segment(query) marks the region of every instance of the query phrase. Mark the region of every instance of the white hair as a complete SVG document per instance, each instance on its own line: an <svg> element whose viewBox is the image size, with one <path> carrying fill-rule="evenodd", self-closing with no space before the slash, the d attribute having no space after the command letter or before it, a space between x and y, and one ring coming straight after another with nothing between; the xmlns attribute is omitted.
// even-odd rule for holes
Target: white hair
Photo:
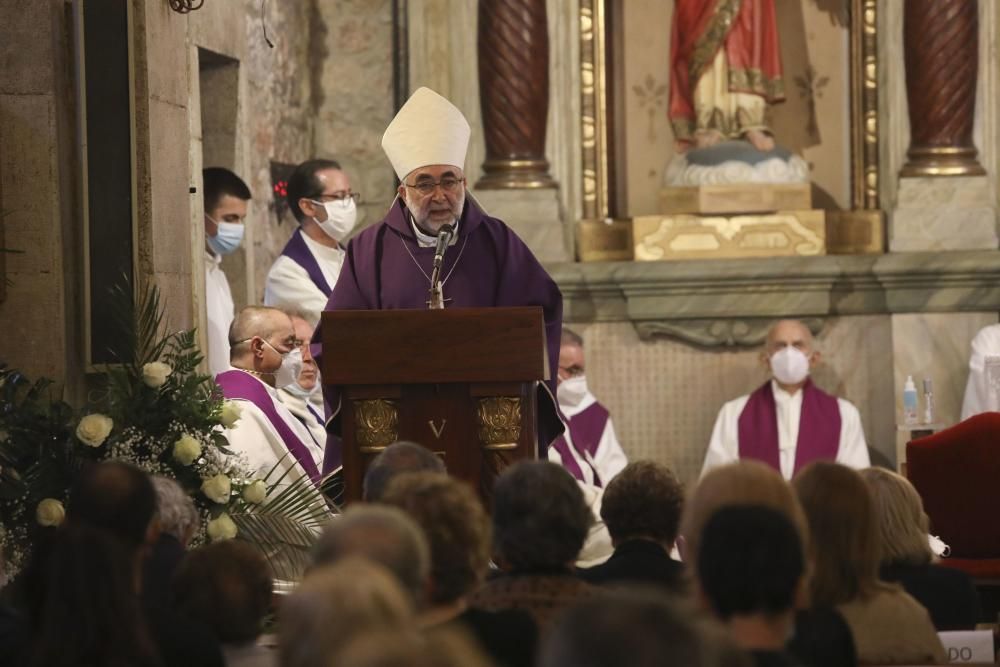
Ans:
<svg viewBox="0 0 1000 667"><path fill-rule="evenodd" d="M192 499L180 486L175 480L160 476L152 476L152 482L157 493L158 513L161 531L174 537L184 544L197 529L200 521L199 516Z"/></svg>

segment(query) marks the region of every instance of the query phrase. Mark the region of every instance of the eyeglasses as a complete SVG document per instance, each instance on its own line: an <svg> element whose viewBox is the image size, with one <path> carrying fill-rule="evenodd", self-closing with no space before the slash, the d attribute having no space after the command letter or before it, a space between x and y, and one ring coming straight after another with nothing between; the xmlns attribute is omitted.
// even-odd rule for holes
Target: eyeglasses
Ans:
<svg viewBox="0 0 1000 667"><path fill-rule="evenodd" d="M307 344L307 341L295 338L287 338L278 344L291 349L283 352L274 348L280 354L286 354L297 348L301 348ZM233 347L251 341L256 335L242 340L230 342L230 346ZM263 339L266 344L273 346L270 342L265 339Z"/></svg>
<svg viewBox="0 0 1000 667"><path fill-rule="evenodd" d="M414 184L403 183L405 186L416 190L422 195L426 196L432 194L439 185L444 193L454 193L457 189L459 185L465 182L465 178L444 177L439 181L424 180Z"/></svg>
<svg viewBox="0 0 1000 667"><path fill-rule="evenodd" d="M572 365L574 366L564 367L560 366L559 369L565 373L570 377L577 377L585 375L585 369L578 365Z"/></svg>
<svg viewBox="0 0 1000 667"><path fill-rule="evenodd" d="M347 191L339 191L334 193L317 195L311 200L316 203L323 204L327 201L339 202L343 207L347 208L352 201L356 204L361 202L362 198L360 193Z"/></svg>

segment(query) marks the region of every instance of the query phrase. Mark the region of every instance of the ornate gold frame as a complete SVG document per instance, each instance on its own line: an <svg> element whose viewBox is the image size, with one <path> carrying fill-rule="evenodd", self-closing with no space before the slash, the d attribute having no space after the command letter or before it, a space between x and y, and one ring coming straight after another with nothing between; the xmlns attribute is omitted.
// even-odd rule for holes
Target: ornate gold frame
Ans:
<svg viewBox="0 0 1000 667"><path fill-rule="evenodd" d="M879 185L877 11L877 0L851 0L850 9L851 135L852 211L848 212L854 220L873 219L880 225ZM582 216L585 221L603 220L609 217L609 166L607 114L607 64L605 34L605 0L580 0L582 176Z"/></svg>

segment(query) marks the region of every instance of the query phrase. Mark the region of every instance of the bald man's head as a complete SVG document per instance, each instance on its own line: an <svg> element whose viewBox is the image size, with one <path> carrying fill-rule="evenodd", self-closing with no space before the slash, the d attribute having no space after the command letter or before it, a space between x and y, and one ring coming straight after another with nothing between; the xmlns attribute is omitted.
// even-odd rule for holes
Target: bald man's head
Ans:
<svg viewBox="0 0 1000 667"><path fill-rule="evenodd" d="M282 364L282 356L297 348L300 343L296 337L292 322L288 315L280 309L258 306L248 306L238 313L230 327L229 336L231 364L235 367L250 371L265 377L260 378L269 384L273 384L273 375Z"/></svg>
<svg viewBox="0 0 1000 667"><path fill-rule="evenodd" d="M791 346L800 350L809 356L815 349L815 341L809 328L799 320L785 319L777 322L769 329L766 340L766 354L769 356L784 347Z"/></svg>

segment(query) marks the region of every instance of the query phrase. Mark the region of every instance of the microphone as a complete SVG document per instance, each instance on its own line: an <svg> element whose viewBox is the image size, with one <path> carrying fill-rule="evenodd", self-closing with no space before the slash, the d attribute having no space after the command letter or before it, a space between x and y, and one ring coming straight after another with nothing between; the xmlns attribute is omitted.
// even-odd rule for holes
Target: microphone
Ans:
<svg viewBox="0 0 1000 667"><path fill-rule="evenodd" d="M449 224L445 224L440 228L437 239L435 254L433 259L432 272L430 283L428 306L432 309L444 309L444 300L441 282L441 272L444 254L454 234L454 227Z"/></svg>
<svg viewBox="0 0 1000 667"><path fill-rule="evenodd" d="M440 229L438 234L434 259L434 266L438 267L441 263L446 250L454 234L454 227L450 224L445 224Z"/></svg>

